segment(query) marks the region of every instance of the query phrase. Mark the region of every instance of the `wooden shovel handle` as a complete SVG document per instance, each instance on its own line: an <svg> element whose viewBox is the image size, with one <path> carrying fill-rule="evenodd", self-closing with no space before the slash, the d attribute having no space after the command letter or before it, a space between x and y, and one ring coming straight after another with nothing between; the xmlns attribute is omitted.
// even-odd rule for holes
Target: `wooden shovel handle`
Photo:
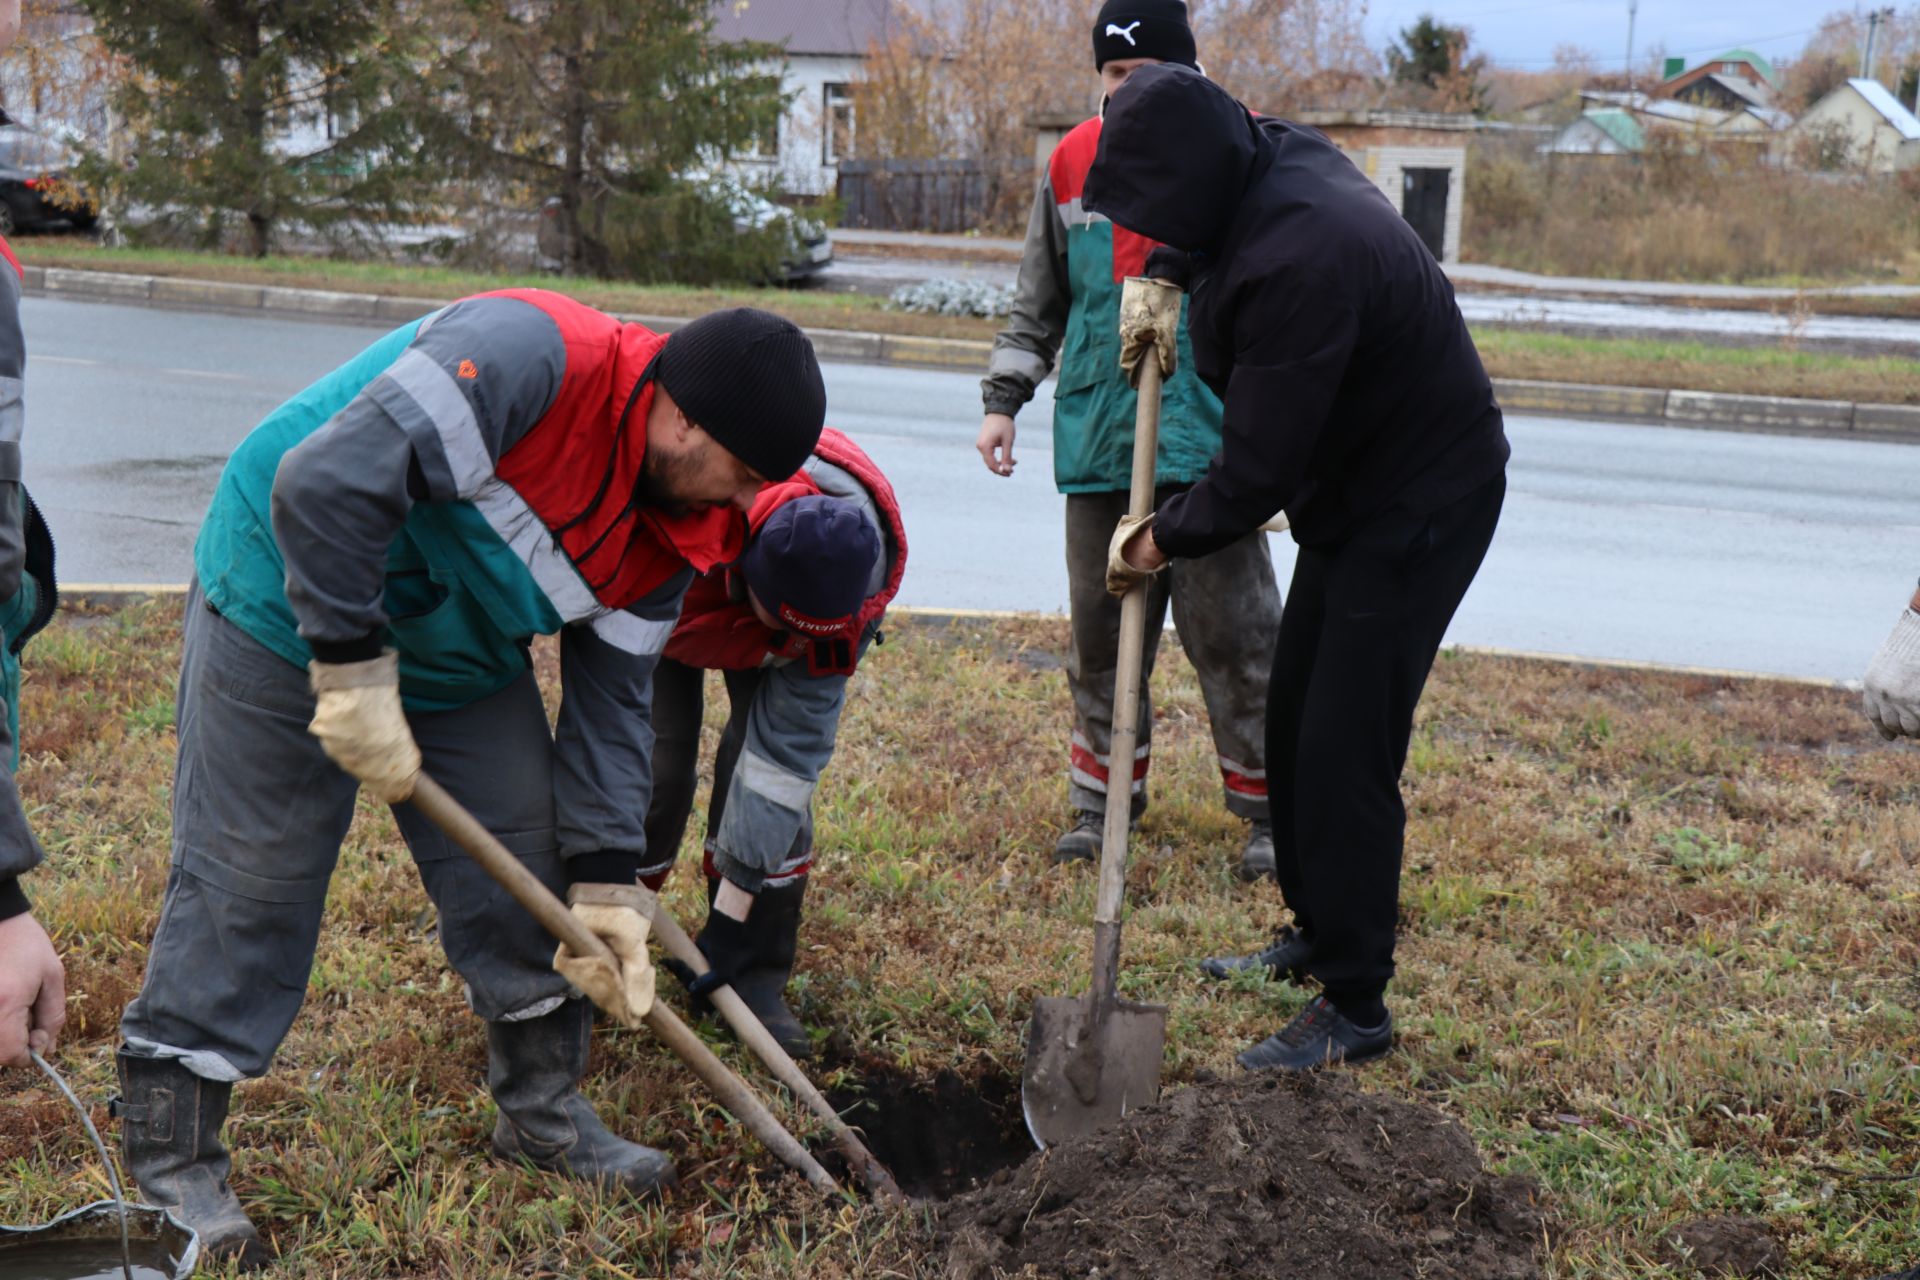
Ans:
<svg viewBox="0 0 1920 1280"><path fill-rule="evenodd" d="M831 1131L850 1162L877 1199L896 1204L907 1204L907 1199L884 1164L875 1157L730 985L723 984L708 992L707 997L743 1041L781 1083L796 1095ZM652 932L668 954L699 977L710 971L706 958L656 896L652 917Z"/></svg>
<svg viewBox="0 0 1920 1280"><path fill-rule="evenodd" d="M423 772L417 779L410 803L437 825L574 955L614 958L604 942L579 922L559 899L461 805ZM832 1192L840 1191L833 1179L738 1077L732 1073L668 1007L656 1000L645 1020L649 1028L694 1072L720 1103L778 1158L799 1172L815 1187Z"/></svg>

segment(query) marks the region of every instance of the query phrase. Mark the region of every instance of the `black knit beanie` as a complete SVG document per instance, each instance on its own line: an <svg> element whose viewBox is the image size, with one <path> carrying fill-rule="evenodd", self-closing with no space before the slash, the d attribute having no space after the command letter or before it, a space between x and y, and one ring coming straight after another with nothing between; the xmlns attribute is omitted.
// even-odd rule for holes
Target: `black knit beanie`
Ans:
<svg viewBox="0 0 1920 1280"><path fill-rule="evenodd" d="M800 468L817 444L824 421L826 390L810 340L795 324L781 317L753 308L735 308L709 313L672 332L659 352L657 378L688 418L749 467L768 480L784 480Z"/></svg>
<svg viewBox="0 0 1920 1280"><path fill-rule="evenodd" d="M1115 59L1149 58L1198 69L1197 51L1184 0L1105 0L1093 26L1093 44L1096 69Z"/></svg>

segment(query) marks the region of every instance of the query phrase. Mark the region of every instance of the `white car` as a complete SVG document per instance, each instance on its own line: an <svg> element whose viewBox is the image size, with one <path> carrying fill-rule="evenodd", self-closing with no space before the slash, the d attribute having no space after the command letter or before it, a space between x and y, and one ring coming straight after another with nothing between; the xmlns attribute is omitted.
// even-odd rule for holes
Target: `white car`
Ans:
<svg viewBox="0 0 1920 1280"><path fill-rule="evenodd" d="M824 224L766 199L729 176L697 172L684 175L687 182L705 186L729 207L738 231L763 231L780 224L787 228L787 245L774 276L778 283L794 283L804 280L833 262L832 240ZM551 196L543 205L537 233L538 250L545 266L555 270L566 257L560 226L560 198Z"/></svg>

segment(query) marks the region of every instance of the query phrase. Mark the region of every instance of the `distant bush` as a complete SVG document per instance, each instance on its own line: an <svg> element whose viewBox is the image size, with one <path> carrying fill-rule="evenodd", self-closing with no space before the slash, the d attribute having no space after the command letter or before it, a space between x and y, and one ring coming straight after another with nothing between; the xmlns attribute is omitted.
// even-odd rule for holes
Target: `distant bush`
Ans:
<svg viewBox="0 0 1920 1280"><path fill-rule="evenodd" d="M917 313L994 318L1009 315L1013 306L1015 291L1013 286L942 278L899 288L889 298L890 309Z"/></svg>
<svg viewBox="0 0 1920 1280"><path fill-rule="evenodd" d="M1849 280L1912 274L1920 263L1920 205L1911 179L1855 173L1810 173L1765 166L1747 149L1702 152L1656 134L1641 157L1544 156L1510 147L1476 147L1467 169L1464 254L1474 260L1550 274L1662 280L1735 281L1762 279Z"/></svg>

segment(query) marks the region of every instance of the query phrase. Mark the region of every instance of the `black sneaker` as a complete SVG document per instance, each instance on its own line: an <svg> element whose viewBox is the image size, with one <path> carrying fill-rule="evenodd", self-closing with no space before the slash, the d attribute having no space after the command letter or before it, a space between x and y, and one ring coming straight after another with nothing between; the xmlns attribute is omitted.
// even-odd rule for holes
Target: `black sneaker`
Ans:
<svg viewBox="0 0 1920 1280"><path fill-rule="evenodd" d="M1301 982L1305 976L1305 966L1312 956L1312 942L1296 928L1289 926L1280 931L1270 947L1253 955L1212 957L1201 962L1200 969L1203 974L1218 979L1228 978L1237 973L1263 968L1274 978Z"/></svg>
<svg viewBox="0 0 1920 1280"><path fill-rule="evenodd" d="M1236 1061L1247 1070L1279 1070L1300 1072L1343 1063L1357 1063L1381 1056L1391 1048L1393 1040L1391 1014L1377 1027L1361 1028L1341 1014L1325 997L1315 997L1297 1017L1278 1033L1238 1054Z"/></svg>
<svg viewBox="0 0 1920 1280"><path fill-rule="evenodd" d="M1896 1274L1883 1277L1880 1280L1920 1280L1920 1263L1910 1269Z"/></svg>

